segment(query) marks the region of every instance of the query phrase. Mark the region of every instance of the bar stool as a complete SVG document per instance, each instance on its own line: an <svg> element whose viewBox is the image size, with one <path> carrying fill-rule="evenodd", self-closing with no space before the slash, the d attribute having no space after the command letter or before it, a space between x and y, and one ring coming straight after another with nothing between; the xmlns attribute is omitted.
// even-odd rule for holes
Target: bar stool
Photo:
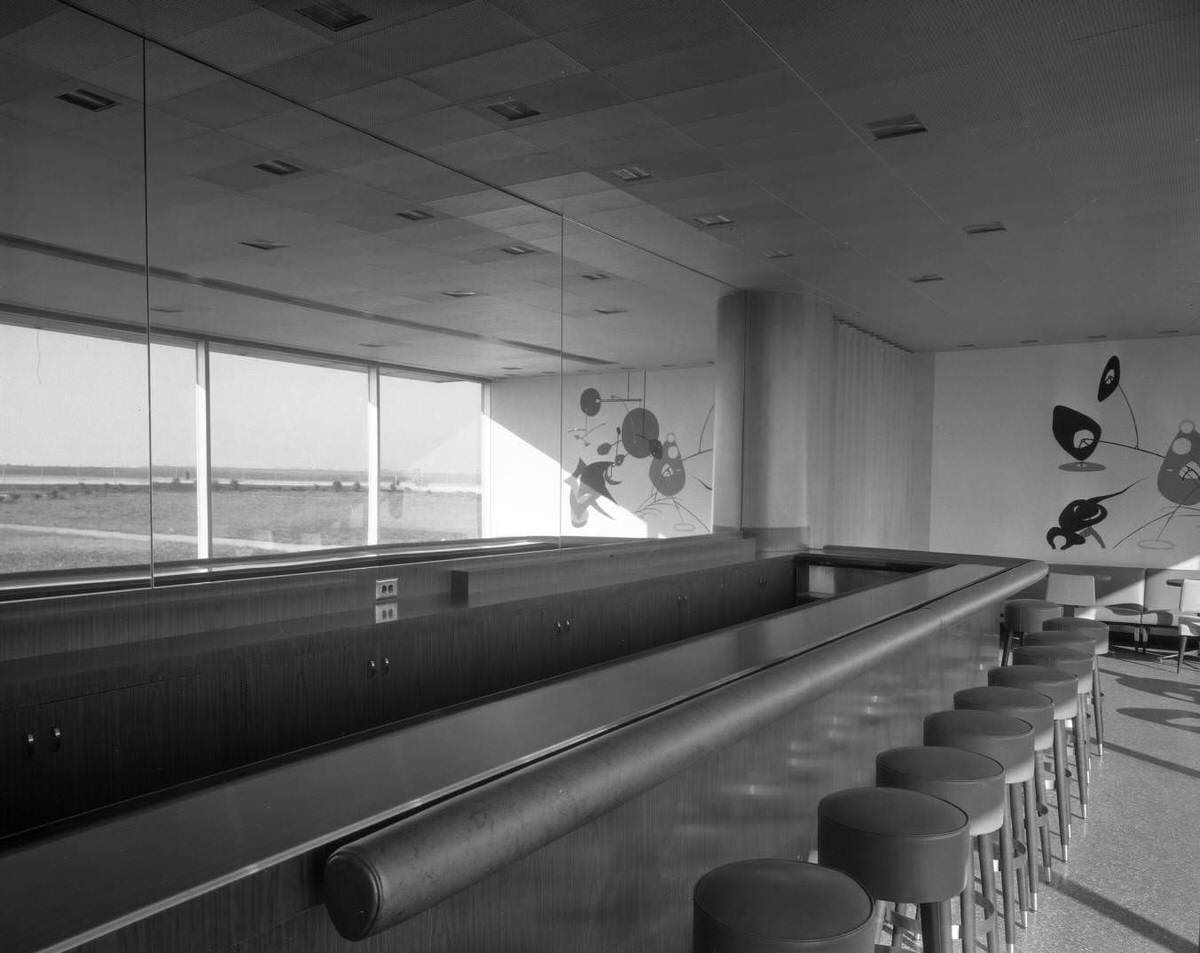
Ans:
<svg viewBox="0 0 1200 953"><path fill-rule="evenodd" d="M1065 722L1077 715L1078 705L1077 678L1054 668L1037 665L1012 665L989 669L988 685L1027 689L1048 696L1054 704L1054 743L1055 787L1060 827L1060 841L1064 862L1068 860L1070 837L1070 790L1067 784Z"/></svg>
<svg viewBox="0 0 1200 953"><path fill-rule="evenodd" d="M858 880L876 899L899 903L919 904L924 953L951 953L950 902L963 892L971 846L968 817L960 808L930 795L894 788L856 788L839 791L822 798L818 805L818 850L821 864L843 871Z"/></svg>
<svg viewBox="0 0 1200 953"><path fill-rule="evenodd" d="M1087 708L1087 697L1093 685L1092 666L1092 655L1063 646L1023 646L1013 652L1014 664L1035 666L1043 665L1075 677L1077 681L1077 714L1071 719L1074 744L1076 770L1079 775L1078 784L1082 816L1086 819L1089 796L1088 792L1090 771L1088 742L1084 725Z"/></svg>
<svg viewBox="0 0 1200 953"><path fill-rule="evenodd" d="M1013 785L1020 785L1033 776L1034 734L1031 725L1019 719L991 711L950 710L929 714L924 721L924 741L926 745L958 748L988 757L1000 763L1005 769L1006 790L1011 794ZM1014 900L1019 893L1021 901L1018 907L1022 912L1029 906L1026 896L1025 872L1023 868L1014 872L1014 848L1010 810L1002 810L1000 833L1000 863L1007 948L1011 952L1015 946L1015 929Z"/></svg>
<svg viewBox="0 0 1200 953"><path fill-rule="evenodd" d="M1099 695L1096 661L1096 643L1090 635L1080 630L1068 629L1061 629L1025 634L1023 647L1052 646L1066 648L1080 653L1090 658L1092 663L1091 670L1086 679L1081 679L1080 685L1082 712L1085 721L1091 721L1096 740L1097 755L1102 757L1102 741L1101 737Z"/></svg>
<svg viewBox="0 0 1200 953"><path fill-rule="evenodd" d="M861 884L840 871L801 861L765 858L738 861L712 869L698 880L693 891L693 953L873 953L876 934L874 901Z"/></svg>
<svg viewBox="0 0 1200 953"><path fill-rule="evenodd" d="M1052 618L1061 617L1063 613L1062 607L1056 603L1038 599L1015 599L1004 603L1005 638L1001 664L1008 665L1014 636L1022 636L1026 633L1041 630L1045 622Z"/></svg>
<svg viewBox="0 0 1200 953"><path fill-rule="evenodd" d="M954 708L962 710L995 711L1028 722L1034 731L1034 777L1024 785L1024 813L1028 860L1031 909L1037 910L1037 876L1034 846L1040 841L1043 871L1046 881L1050 883L1052 872L1052 854L1041 755L1053 747L1054 704L1049 697L1033 691L997 686L980 686L958 691L954 696Z"/></svg>
<svg viewBox="0 0 1200 953"><path fill-rule="evenodd" d="M1104 721L1102 701L1103 694L1098 665L1099 657L1110 653L1110 628L1107 623L1097 620L1074 616L1049 619L1042 623L1042 631L1063 631L1082 632L1092 637L1095 643L1094 676L1092 697L1093 715L1096 725L1098 752L1103 757Z"/></svg>
<svg viewBox="0 0 1200 953"><path fill-rule="evenodd" d="M895 748L878 754L876 758L876 784L880 787L893 787L922 792L943 799L960 808L969 818L969 830L979 857L988 951L996 953L996 901L991 838L1001 827L1006 795L1004 767L993 759L957 748L924 746ZM976 940L974 877L971 860L968 856L967 884L960 898L961 940L964 953L974 953Z"/></svg>

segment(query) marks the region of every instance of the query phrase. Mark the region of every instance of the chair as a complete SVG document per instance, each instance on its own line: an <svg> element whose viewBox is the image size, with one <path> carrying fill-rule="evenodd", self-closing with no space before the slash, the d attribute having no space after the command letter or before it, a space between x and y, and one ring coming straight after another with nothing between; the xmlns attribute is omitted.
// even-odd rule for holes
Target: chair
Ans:
<svg viewBox="0 0 1200 953"><path fill-rule="evenodd" d="M1177 673L1181 672L1183 662L1186 652L1186 643L1189 638L1200 638L1200 579L1185 578L1182 582L1182 589L1180 599L1180 610L1176 620L1179 632L1179 638L1177 662ZM1200 643L1196 653L1200 658Z"/></svg>
<svg viewBox="0 0 1200 953"><path fill-rule="evenodd" d="M1074 610L1073 614L1078 614L1081 609L1085 612L1093 611L1096 604L1095 581L1094 576L1052 571L1048 573L1045 600Z"/></svg>

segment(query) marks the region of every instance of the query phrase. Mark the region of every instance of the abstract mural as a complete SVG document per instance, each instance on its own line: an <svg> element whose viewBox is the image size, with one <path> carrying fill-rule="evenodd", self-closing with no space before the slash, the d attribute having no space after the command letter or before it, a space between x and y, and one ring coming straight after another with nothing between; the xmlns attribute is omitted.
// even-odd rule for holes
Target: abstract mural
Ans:
<svg viewBox="0 0 1200 953"><path fill-rule="evenodd" d="M695 448L686 453L673 429L664 431L658 415L646 405L645 397L632 396L627 382L625 395L604 394L596 387L584 387L579 396L578 406L584 417L581 424L567 431L580 447L580 452L596 458L587 460L581 455L570 477L565 481L569 489L569 501L572 525L578 529L586 526L593 511L611 519L603 504L606 499L645 521L667 521L667 529L674 535L710 531L704 519L680 497L685 489L696 485L711 494L711 485L703 477L689 473L689 462L712 453L712 405L700 424ZM638 499L619 499L634 467L644 468L649 487L644 496L638 491ZM606 405L616 405L617 415L605 415Z"/></svg>
<svg viewBox="0 0 1200 953"><path fill-rule="evenodd" d="M1046 539L1051 548L1066 550L1093 540L1103 549L1106 543L1096 527L1110 516L1110 508L1103 503L1120 497L1133 487L1153 476L1158 495L1165 502L1154 516L1136 526L1113 544L1114 549L1140 533L1145 533L1135 543L1144 550L1172 550L1176 544L1166 536L1175 521L1188 518L1200 518L1200 435L1193 420L1183 420L1163 452L1141 446L1136 414L1121 384L1121 366L1118 356L1114 355L1108 359L1101 373L1096 396L1097 403L1104 403L1115 393L1119 393L1124 402L1132 432L1132 443L1105 439L1100 421L1082 411L1062 405L1054 406L1050 426L1055 440L1071 459L1059 468L1069 472L1095 472L1107 470L1105 465L1093 459L1099 447L1108 446L1126 452L1146 455L1158 459L1156 471L1109 493L1070 501L1060 511L1057 523L1046 532Z"/></svg>

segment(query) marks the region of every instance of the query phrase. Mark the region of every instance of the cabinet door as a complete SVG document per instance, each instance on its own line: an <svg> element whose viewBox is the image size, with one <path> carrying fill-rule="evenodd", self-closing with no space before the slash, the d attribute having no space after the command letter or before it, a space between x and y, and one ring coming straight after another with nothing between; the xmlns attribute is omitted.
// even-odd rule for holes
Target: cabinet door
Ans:
<svg viewBox="0 0 1200 953"><path fill-rule="evenodd" d="M728 624L726 606L727 575L723 568L688 574L680 586L680 637L684 638L721 628Z"/></svg>

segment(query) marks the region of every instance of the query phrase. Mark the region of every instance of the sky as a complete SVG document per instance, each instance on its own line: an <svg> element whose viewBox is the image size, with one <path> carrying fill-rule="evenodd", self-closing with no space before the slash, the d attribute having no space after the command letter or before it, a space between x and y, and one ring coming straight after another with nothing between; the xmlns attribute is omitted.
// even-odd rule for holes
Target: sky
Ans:
<svg viewBox="0 0 1200 953"><path fill-rule="evenodd" d="M127 467L147 465L150 441L147 390L147 347L143 344L0 324L0 464ZM217 353L212 354L210 368L213 465L220 467L342 469L366 469L366 373ZM478 472L481 386L467 382L436 383L384 377L381 387L381 454L383 470L419 468L431 472ZM191 349L156 344L150 347L149 367L152 384L154 466L194 466L194 357Z"/></svg>

